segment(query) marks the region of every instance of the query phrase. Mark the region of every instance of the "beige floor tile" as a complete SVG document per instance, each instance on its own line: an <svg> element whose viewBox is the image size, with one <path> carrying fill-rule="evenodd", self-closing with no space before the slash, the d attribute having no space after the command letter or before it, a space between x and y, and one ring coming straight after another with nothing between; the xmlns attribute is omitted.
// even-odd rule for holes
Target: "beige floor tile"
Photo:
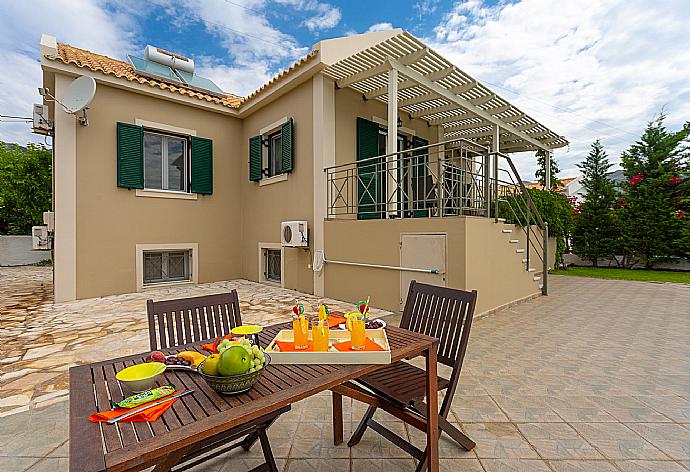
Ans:
<svg viewBox="0 0 690 472"><path fill-rule="evenodd" d="M480 461L486 471L487 472L551 472L546 462L541 460L513 459L480 459Z"/></svg>
<svg viewBox="0 0 690 472"><path fill-rule="evenodd" d="M564 420L549 406L546 396L519 396L493 395L494 399L501 409L509 418L512 422L561 422Z"/></svg>
<svg viewBox="0 0 690 472"><path fill-rule="evenodd" d="M409 456L406 452L396 446L368 427L359 443L351 448L351 457L360 459L373 457L378 458L408 458ZM409 441L409 437L406 426L401 422L382 422L381 424L404 439Z"/></svg>
<svg viewBox="0 0 690 472"><path fill-rule="evenodd" d="M606 458L614 460L633 459L651 459L655 460L668 459L669 457L642 437L621 423L573 423L572 425L584 438L601 452Z"/></svg>
<svg viewBox="0 0 690 472"><path fill-rule="evenodd" d="M590 460L548 460L549 464L555 472L618 472L618 469L610 462L603 460L598 460L594 461Z"/></svg>
<svg viewBox="0 0 690 472"><path fill-rule="evenodd" d="M529 443L536 448L539 455L545 459L567 459L590 460L603 459L605 458L583 439L572 427L565 423L532 423L528 424L519 424L518 427Z"/></svg>
<svg viewBox="0 0 690 472"><path fill-rule="evenodd" d="M509 420L489 395L473 396L464 395L462 396L456 395L451 405L451 412L457 422L502 422Z"/></svg>
<svg viewBox="0 0 690 472"><path fill-rule="evenodd" d="M442 433L439 439L439 456L442 458L454 458L467 459L476 458L476 455L474 451L467 451L453 439L445 433ZM410 441L413 445L421 450L426 449L426 434L412 427L408 426L408 429L411 440ZM457 428L463 431L462 426L457 423L451 423Z"/></svg>
<svg viewBox="0 0 690 472"><path fill-rule="evenodd" d="M632 423L627 425L673 459L678 460L690 460L690 430L676 424L650 423Z"/></svg>
<svg viewBox="0 0 690 472"><path fill-rule="evenodd" d="M410 459L405 459L353 458L351 462L351 472L358 472L411 472L415 471L416 467L414 460Z"/></svg>
<svg viewBox="0 0 690 472"><path fill-rule="evenodd" d="M456 459L440 458L440 472L484 472L484 469L478 459L469 458L463 459Z"/></svg>
<svg viewBox="0 0 690 472"><path fill-rule="evenodd" d="M0 456L0 469L4 472L24 472L31 466L37 462L42 459L35 457L6 457Z"/></svg>
<svg viewBox="0 0 690 472"><path fill-rule="evenodd" d="M510 423L470 423L461 425L466 433L476 444L474 451L480 459L485 458L498 458L502 459L513 458L538 458L537 454L522 436L515 426Z"/></svg>
<svg viewBox="0 0 690 472"><path fill-rule="evenodd" d="M686 469L679 463L672 461L640 461L636 460L634 461L616 461L616 465L624 472L686 472Z"/></svg>
<svg viewBox="0 0 690 472"><path fill-rule="evenodd" d="M344 424L344 433L345 441L341 444L337 446L333 445L332 423L312 422L303 421L299 423L295 432L289 456L292 459L312 459L316 458L327 459L350 459L350 449L347 445L347 440L351 435L350 423Z"/></svg>
<svg viewBox="0 0 690 472"><path fill-rule="evenodd" d="M290 459L287 463L287 472L350 472L350 463L349 459L330 459L326 461L322 459Z"/></svg>

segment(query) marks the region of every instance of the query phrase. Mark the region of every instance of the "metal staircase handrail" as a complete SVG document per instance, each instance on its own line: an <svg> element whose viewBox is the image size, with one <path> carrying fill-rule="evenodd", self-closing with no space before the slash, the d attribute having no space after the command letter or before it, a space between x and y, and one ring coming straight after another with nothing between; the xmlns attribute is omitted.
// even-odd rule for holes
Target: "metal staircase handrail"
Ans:
<svg viewBox="0 0 690 472"><path fill-rule="evenodd" d="M527 239L527 261L526 270L529 271L530 259L530 254L529 249L531 241L529 236L533 230L531 226L532 220L532 214L538 226L542 231L542 254L539 255L542 262L542 294L548 295L548 250L548 240L549 236L548 223L543 220L539 211L533 201L529 192L521 178L519 173L512 160L508 155L498 152L492 152L494 164L495 193L496 205L495 217L498 218L498 172L499 168L498 163L498 158L501 157L506 160L512 173L511 178L514 176L518 183L520 190L521 196L527 205L528 216L526 223L525 231ZM510 205L511 211L516 212Z"/></svg>
<svg viewBox="0 0 690 472"><path fill-rule="evenodd" d="M514 176L515 176L519 185L523 197L534 214L537 223L542 231L545 227L545 223L542 218L528 191L517 170L512 160L509 156L499 152L494 154L496 154L500 157L504 158L508 163Z"/></svg>

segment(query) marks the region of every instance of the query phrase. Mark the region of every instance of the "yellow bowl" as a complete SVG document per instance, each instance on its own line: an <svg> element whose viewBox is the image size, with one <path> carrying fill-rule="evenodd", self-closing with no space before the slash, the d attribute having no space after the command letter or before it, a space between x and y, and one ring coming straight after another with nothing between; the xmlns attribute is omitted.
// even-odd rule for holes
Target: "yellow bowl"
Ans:
<svg viewBox="0 0 690 472"><path fill-rule="evenodd" d="M239 335L251 335L259 333L264 329L260 326L256 325L242 325L235 327L231 330L232 334Z"/></svg>
<svg viewBox="0 0 690 472"><path fill-rule="evenodd" d="M128 367L120 371L116 375L116 379L125 387L132 392L137 393L147 390L154 386L157 379L166 369L166 365L159 362L149 362Z"/></svg>

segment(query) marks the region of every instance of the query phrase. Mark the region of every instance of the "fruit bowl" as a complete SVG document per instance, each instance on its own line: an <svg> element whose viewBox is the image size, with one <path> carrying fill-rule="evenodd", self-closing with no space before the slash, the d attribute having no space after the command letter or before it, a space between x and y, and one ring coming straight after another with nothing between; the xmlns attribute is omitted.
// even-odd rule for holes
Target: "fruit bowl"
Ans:
<svg viewBox="0 0 690 472"><path fill-rule="evenodd" d="M265 352L265 360L262 368L254 372L248 372L244 374L228 376L214 376L203 373L203 362L197 367L197 371L212 389L217 392L224 395L234 395L246 392L250 389L258 382L267 366L270 364L270 356Z"/></svg>

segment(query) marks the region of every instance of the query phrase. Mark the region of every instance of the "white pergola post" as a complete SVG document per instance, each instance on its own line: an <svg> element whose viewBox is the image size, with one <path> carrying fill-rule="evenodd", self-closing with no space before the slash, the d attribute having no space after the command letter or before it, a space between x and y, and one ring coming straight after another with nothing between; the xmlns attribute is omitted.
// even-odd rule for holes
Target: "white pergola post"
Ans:
<svg viewBox="0 0 690 472"><path fill-rule="evenodd" d="M391 67L388 73L388 89L387 118L388 130L386 144L386 154L389 154L387 158L385 166L386 182L386 191L387 211L389 216L397 212L397 167L398 155L390 155L397 152L397 133L398 111L398 70Z"/></svg>
<svg viewBox="0 0 690 472"><path fill-rule="evenodd" d="M493 154L491 161L493 185L493 190L492 194L493 202L495 207L494 212L494 217L498 218L498 199L499 195L498 168L499 157L498 154L500 151L500 135L501 127L497 124L492 127L492 137L491 150Z"/></svg>
<svg viewBox="0 0 690 472"><path fill-rule="evenodd" d="M545 184L544 189L548 191L551 190L551 168L550 164L551 160L551 152L549 151L545 151Z"/></svg>

